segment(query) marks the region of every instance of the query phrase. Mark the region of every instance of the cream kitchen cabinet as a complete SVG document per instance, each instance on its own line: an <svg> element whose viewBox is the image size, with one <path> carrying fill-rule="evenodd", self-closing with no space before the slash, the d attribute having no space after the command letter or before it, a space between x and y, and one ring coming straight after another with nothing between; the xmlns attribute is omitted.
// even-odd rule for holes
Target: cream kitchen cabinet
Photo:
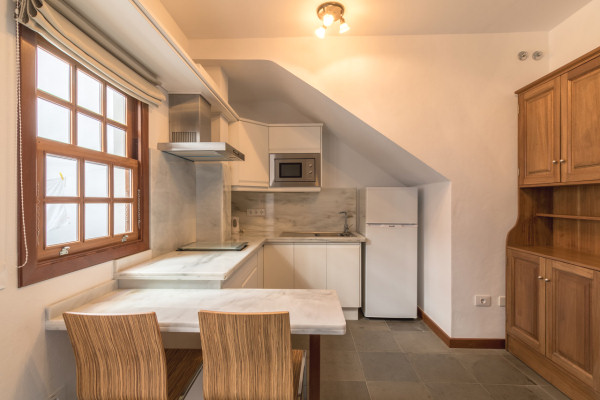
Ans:
<svg viewBox="0 0 600 400"><path fill-rule="evenodd" d="M342 307L357 310L361 305L361 243L299 243L289 244L264 244L264 287L280 289L288 288L305 289L332 289L337 291ZM346 315L358 315L353 312Z"/></svg>
<svg viewBox="0 0 600 400"><path fill-rule="evenodd" d="M321 153L321 146L322 124L300 124L296 125L283 124L279 125L269 125L269 153Z"/></svg>
<svg viewBox="0 0 600 400"><path fill-rule="evenodd" d="M259 275L259 271L258 254L254 254L227 279L223 282L222 288L242 288L246 289L253 288L260 288L258 277Z"/></svg>
<svg viewBox="0 0 600 400"><path fill-rule="evenodd" d="M256 122L246 120L242 120L231 125L229 135L229 139L232 145L241 151L245 156L245 161L232 162L232 185L234 188L261 188L265 189L269 187L269 129L267 125Z"/></svg>

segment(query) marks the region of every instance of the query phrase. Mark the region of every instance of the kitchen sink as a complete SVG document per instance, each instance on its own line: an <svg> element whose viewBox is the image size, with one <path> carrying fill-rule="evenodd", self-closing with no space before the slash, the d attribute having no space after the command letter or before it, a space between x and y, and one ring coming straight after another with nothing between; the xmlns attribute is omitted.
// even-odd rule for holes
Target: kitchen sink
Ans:
<svg viewBox="0 0 600 400"><path fill-rule="evenodd" d="M352 237L356 236L352 233L334 232L284 232L280 234L280 237L337 237Z"/></svg>

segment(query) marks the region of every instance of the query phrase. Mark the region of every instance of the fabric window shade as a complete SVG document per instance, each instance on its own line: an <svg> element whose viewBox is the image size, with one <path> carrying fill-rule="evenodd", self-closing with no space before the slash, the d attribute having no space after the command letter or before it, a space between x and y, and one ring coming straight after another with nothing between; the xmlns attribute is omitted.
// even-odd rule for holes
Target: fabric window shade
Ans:
<svg viewBox="0 0 600 400"><path fill-rule="evenodd" d="M17 21L43 36L47 40L97 75L133 97L146 103L157 105L166 99L164 93L157 87L159 83L154 74L142 65L89 22L67 5L60 0L19 0Z"/></svg>

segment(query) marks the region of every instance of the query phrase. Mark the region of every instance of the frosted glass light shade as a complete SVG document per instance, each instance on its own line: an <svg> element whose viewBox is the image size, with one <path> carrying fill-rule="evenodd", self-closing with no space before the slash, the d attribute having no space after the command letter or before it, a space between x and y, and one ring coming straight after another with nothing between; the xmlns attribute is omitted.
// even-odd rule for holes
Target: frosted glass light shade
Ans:
<svg viewBox="0 0 600 400"><path fill-rule="evenodd" d="M326 31L325 27L321 26L315 30L315 35L320 38L323 39L325 37L325 33Z"/></svg>

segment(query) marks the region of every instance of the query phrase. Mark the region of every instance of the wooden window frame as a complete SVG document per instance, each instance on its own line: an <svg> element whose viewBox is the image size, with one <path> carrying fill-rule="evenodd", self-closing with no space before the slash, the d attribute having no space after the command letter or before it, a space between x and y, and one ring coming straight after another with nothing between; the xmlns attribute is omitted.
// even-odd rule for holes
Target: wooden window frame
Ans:
<svg viewBox="0 0 600 400"><path fill-rule="evenodd" d="M18 186L23 185L23 199L19 188L18 206L19 210L19 264L23 265L19 270L19 287L25 286L149 249L149 186L148 105L125 94L72 59L34 32L20 25L21 39L21 141L19 148L22 153L22 181L18 178ZM79 185L79 196L68 198L70 203L77 203L81 208L86 203L105 203L109 205L109 237L85 240L83 210L79 212L79 242L45 248L45 211L47 203L64 202L66 198L45 196L45 182L44 165L46 152L78 159ZM37 97L45 99L51 98L52 102L65 106L71 110L71 138L76 138L77 112L82 113L100 120L102 124L103 150L106 145L106 123L127 131L127 158L51 140L37 136ZM38 90L36 83L36 50L38 46L71 65L71 102L61 100ZM102 83L103 94L101 115L85 110L75 104L75 77L77 68ZM85 161L98 162L109 166L109 198L85 198L83 173ZM120 124L106 118L106 90L109 86L127 98L126 125ZM132 203L132 232L111 237L113 218L112 207L113 203ZM123 199L112 197L114 166L132 168L132 197ZM60 256L59 251L63 245L73 247L69 254ZM25 221L26 237L23 230L22 217ZM127 235L126 241L122 242L123 235Z"/></svg>

